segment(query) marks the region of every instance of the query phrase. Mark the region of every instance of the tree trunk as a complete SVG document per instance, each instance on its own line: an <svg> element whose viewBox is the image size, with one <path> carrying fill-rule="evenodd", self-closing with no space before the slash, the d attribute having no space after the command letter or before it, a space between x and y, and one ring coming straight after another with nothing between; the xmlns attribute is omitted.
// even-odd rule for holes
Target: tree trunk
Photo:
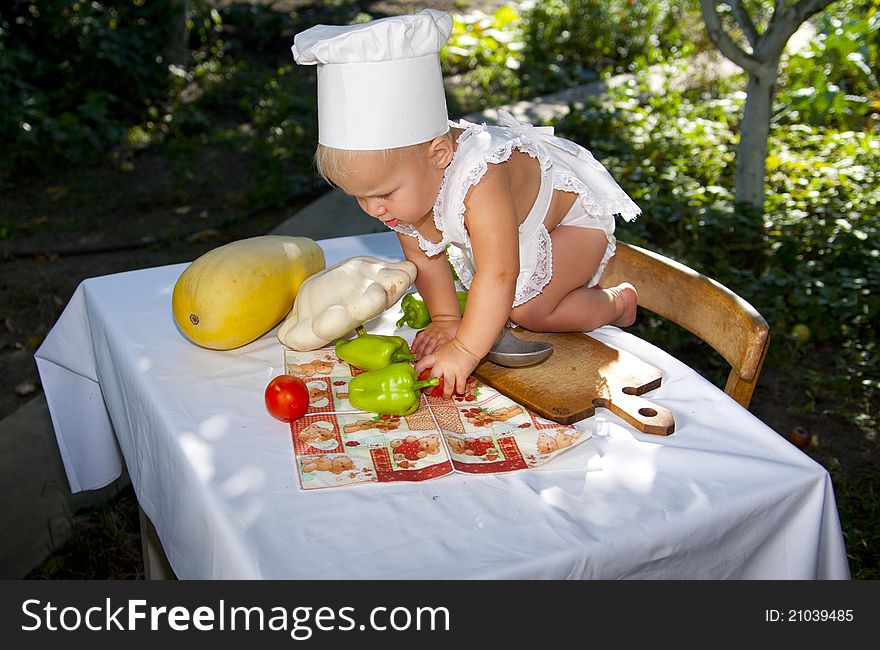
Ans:
<svg viewBox="0 0 880 650"><path fill-rule="evenodd" d="M189 11L188 0L169 0L169 10L171 26L169 37L163 48L162 55L166 65L174 65L184 68L188 65L188 48L189 40L188 19Z"/></svg>
<svg viewBox="0 0 880 650"><path fill-rule="evenodd" d="M700 7L710 38L723 55L744 69L749 75L746 100L737 154L737 173L735 187L735 201L738 208L744 208L757 218L763 215L765 190L764 181L770 121L780 58L787 43L799 26L834 0L775 0L773 12L765 29L760 33L742 0L699 0ZM724 28L718 9L719 4L728 4L741 31L750 47L750 52Z"/></svg>
<svg viewBox="0 0 880 650"><path fill-rule="evenodd" d="M769 65L761 66L758 70L749 73L746 101L740 131L740 138L737 151L737 167L735 191L735 203L747 208L752 214L762 215L764 206L766 158L773 100L778 73L778 60Z"/></svg>

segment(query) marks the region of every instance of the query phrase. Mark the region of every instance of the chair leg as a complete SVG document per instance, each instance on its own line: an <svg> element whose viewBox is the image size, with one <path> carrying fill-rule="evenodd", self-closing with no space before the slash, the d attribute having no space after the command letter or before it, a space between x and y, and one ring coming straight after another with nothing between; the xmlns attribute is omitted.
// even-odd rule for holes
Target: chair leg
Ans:
<svg viewBox="0 0 880 650"><path fill-rule="evenodd" d="M761 355L760 359L756 367L755 372L751 380L742 379L735 370L731 370L726 383L724 391L744 407L748 408L758 381L769 346L769 337L767 337Z"/></svg>
<svg viewBox="0 0 880 650"><path fill-rule="evenodd" d="M726 383L724 391L742 406L748 409L755 387L755 380L747 381L739 377L735 370L731 370Z"/></svg>

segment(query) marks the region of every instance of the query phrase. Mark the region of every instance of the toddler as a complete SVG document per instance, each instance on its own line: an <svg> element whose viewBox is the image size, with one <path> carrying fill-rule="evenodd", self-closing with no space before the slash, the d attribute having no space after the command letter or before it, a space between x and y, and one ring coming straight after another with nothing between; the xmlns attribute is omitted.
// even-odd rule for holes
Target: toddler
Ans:
<svg viewBox="0 0 880 650"><path fill-rule="evenodd" d="M552 128L520 123L505 111L499 111L499 126L448 121L438 54L451 32L452 18L446 13L428 9L414 15L387 18L355 26L316 26L297 35L292 50L298 64L318 64L319 143L315 161L323 177L357 200L364 211L397 232L405 256L419 268L416 283L433 321L416 336L412 348L419 357L415 370L431 369L431 375L444 378L445 396L464 391L465 382L509 321L536 331L588 331L607 324L625 327L635 322L637 291L628 282L605 290L595 286L615 249L614 214L633 220L641 211L586 149L552 134ZM466 313L460 317L450 262L469 293Z"/></svg>

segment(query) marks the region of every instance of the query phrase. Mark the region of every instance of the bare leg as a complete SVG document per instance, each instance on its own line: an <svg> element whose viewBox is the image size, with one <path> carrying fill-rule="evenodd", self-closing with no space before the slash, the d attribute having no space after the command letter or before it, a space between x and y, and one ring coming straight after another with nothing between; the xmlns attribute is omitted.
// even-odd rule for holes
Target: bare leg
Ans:
<svg viewBox="0 0 880 650"><path fill-rule="evenodd" d="M511 316L514 321L530 329L541 331L589 331L607 324L613 324L624 327L634 323L637 303L637 292L628 282L609 289L588 288L584 285L590 280L603 256L607 246L607 239L604 232L596 229L567 226L559 226L551 232L553 251L553 277L540 295L512 310Z"/></svg>

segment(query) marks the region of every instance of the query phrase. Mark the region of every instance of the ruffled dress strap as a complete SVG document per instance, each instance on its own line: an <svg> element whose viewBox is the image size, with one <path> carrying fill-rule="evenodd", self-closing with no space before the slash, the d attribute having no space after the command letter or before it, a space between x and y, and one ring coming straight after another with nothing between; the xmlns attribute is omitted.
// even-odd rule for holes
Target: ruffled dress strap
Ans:
<svg viewBox="0 0 880 650"><path fill-rule="evenodd" d="M527 122L519 122L514 116L504 109L498 109L499 124L529 141L538 143L544 147L556 166L555 189L578 193L581 203L588 212L598 217L612 217L619 214L625 221L632 221L641 213L640 209L623 190L603 165L585 148L572 141L556 136L552 126L537 127Z"/></svg>

